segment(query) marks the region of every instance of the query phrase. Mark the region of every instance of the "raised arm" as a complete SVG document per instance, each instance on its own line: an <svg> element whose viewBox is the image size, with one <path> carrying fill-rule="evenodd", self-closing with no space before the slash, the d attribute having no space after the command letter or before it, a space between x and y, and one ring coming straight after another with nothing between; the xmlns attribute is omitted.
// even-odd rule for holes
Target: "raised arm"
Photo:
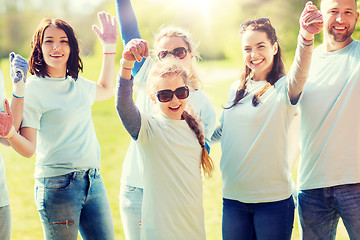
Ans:
<svg viewBox="0 0 360 240"><path fill-rule="evenodd" d="M310 66L313 48L314 40L314 35L320 32L323 26L323 21L321 13L318 10L315 5L313 5L311 1L307 2L299 20L300 24L300 30L297 47L293 63L287 77L288 81L289 91L289 97L292 103L292 104L296 104L302 91L307 78Z"/></svg>
<svg viewBox="0 0 360 240"><path fill-rule="evenodd" d="M20 127L22 121L25 89L25 85L29 66L28 62L21 56L13 52L9 54L10 66L10 76L12 80L13 84L12 98L11 103L11 109L14 119L13 125L16 131L18 131Z"/></svg>
<svg viewBox="0 0 360 240"><path fill-rule="evenodd" d="M136 38L140 39L141 38L135 13L132 7L131 2L130 0L115 0L115 6L118 19L119 27L124 46L131 40ZM138 62L136 62L132 70L133 75L135 76L138 72L142 66L145 60L145 57L142 61Z"/></svg>
<svg viewBox="0 0 360 240"><path fill-rule="evenodd" d="M109 13L99 12L98 16L101 26L101 31L95 24L93 28L103 46L103 58L101 71L99 79L97 83L96 94L96 101L101 101L109 99L113 94L114 89L115 67L115 62L116 44L118 36L117 30L116 21L115 17L111 17Z"/></svg>
<svg viewBox="0 0 360 240"><path fill-rule="evenodd" d="M124 49L123 56L120 63L121 67L117 79L117 88L115 98L115 103L118 114L124 126L135 141L138 137L141 125L141 117L140 113L133 100L132 95L133 91L132 90L133 83L131 73L132 68L134 67L135 61L141 61L143 58L148 56L148 45L145 40L137 39L133 39L127 44Z"/></svg>

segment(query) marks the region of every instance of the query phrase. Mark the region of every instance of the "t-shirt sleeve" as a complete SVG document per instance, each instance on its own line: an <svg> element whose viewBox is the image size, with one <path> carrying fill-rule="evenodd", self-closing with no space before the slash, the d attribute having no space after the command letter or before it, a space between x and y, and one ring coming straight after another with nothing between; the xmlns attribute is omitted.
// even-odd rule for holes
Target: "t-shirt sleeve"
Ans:
<svg viewBox="0 0 360 240"><path fill-rule="evenodd" d="M25 96L25 98L23 110L23 119L21 127L30 127L39 130L40 128L40 120L43 112L43 108L41 102L42 102L40 98L41 98L42 94L37 92L39 88L38 88L28 79L26 87Z"/></svg>
<svg viewBox="0 0 360 240"><path fill-rule="evenodd" d="M141 114L141 125L137 142L141 143L145 143L151 140L154 135L155 131L156 133L156 127L157 129L155 122L156 120L151 116L143 113L139 113Z"/></svg>
<svg viewBox="0 0 360 240"><path fill-rule="evenodd" d="M81 87L83 87L88 95L89 101L91 105L93 105L95 101L96 96L96 92L97 86L95 82L85 79L79 76L78 80L77 78L78 84L81 84Z"/></svg>

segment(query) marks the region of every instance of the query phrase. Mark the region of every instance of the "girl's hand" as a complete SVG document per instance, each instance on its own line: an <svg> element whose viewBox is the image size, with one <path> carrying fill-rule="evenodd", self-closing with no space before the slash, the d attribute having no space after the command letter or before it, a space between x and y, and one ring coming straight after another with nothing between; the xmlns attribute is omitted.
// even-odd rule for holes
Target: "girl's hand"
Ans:
<svg viewBox="0 0 360 240"><path fill-rule="evenodd" d="M4 138L10 138L14 135L15 131L15 130L13 126L13 118L8 101L5 99L4 103L5 113L4 111L0 112L0 136Z"/></svg>
<svg viewBox="0 0 360 240"><path fill-rule="evenodd" d="M322 14L318 11L317 7L310 1L308 2L307 2L299 20L300 24L300 33L304 39L308 40L312 40L314 37L313 35L318 33L322 30L323 26L323 18Z"/></svg>
<svg viewBox="0 0 360 240"><path fill-rule="evenodd" d="M97 25L93 25L93 29L97 35L102 44L104 48L104 53L115 53L116 51L116 44L118 36L116 20L114 16L113 17L108 13L104 12L100 12L99 11L98 16L101 26L101 31Z"/></svg>
<svg viewBox="0 0 360 240"><path fill-rule="evenodd" d="M124 48L122 58L128 61L138 61L138 62L142 61L143 57L147 57L149 56L149 52L148 45L147 41L142 39L133 39L127 43Z"/></svg>

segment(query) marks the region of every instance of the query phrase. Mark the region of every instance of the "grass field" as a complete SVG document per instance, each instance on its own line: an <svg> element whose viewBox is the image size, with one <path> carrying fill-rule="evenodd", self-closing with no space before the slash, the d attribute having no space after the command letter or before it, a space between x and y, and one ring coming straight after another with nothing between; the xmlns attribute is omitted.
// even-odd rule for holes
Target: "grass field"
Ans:
<svg viewBox="0 0 360 240"><path fill-rule="evenodd" d="M93 107L93 119L102 151L101 170L108 193L112 210L112 214L115 228L116 239L124 239L123 231L120 218L118 202L122 164L130 138L121 123L116 113L114 105L114 98L107 101L95 103ZM34 179L33 176L35 158L27 159L22 157L9 148L1 146L0 150L5 162L7 178L7 184L10 192L12 215L12 239L17 240L36 240L43 239L42 229L34 203L33 190ZM219 169L219 162L221 154L220 147L220 143L212 147L211 155L216 167L214 175L211 179L204 179L204 199L205 219L207 239L212 240L217 240L221 239L221 210L222 206L221 185L221 177ZM222 106L226 100L228 90L231 83L236 80L238 74L237 70L230 69L214 69L218 66L227 66L236 67L235 63L201 63L201 70L202 78L205 83L204 89L210 98L217 113L217 118L220 115ZM84 59L85 70L82 76L92 80L96 80L100 71L99 59L92 58ZM9 66L6 58L0 62L0 68L4 76L8 96L10 96L12 87L9 76ZM342 224L340 224L338 230L338 235L336 239L348 239L346 232ZM292 239L299 239L297 219L295 219L293 235ZM296 167L294 170L294 176L296 176Z"/></svg>

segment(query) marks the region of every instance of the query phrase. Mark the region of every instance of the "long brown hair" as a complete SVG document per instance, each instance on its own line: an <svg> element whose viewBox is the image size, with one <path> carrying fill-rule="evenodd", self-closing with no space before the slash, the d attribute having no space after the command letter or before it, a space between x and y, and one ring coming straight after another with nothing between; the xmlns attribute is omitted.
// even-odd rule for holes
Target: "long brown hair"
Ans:
<svg viewBox="0 0 360 240"><path fill-rule="evenodd" d="M188 85L188 76L180 61L178 61L171 59L165 59L155 63L152 67L149 74L147 89L150 95L155 93L157 83L164 78L171 76L176 77L181 76L185 84ZM186 111L183 111L182 117L186 122L190 128L195 134L202 149L201 165L204 173L205 177L210 177L213 169L213 162L205 148L204 136L202 132L199 124L195 118L190 114Z"/></svg>
<svg viewBox="0 0 360 240"><path fill-rule="evenodd" d="M66 76L70 75L70 76L76 80L78 77L78 73L83 70L83 64L81 59L79 55L79 49L78 42L72 27L64 21L60 19L52 19L46 18L41 21L39 25L35 31L31 44L32 49L30 58L29 63L29 69L31 73L39 77L44 77L49 75L46 69L47 64L45 63L42 50L42 47L45 30L50 26L54 26L63 30L66 34L69 42L70 48L70 53L69 58L67 62L67 69Z"/></svg>
<svg viewBox="0 0 360 240"><path fill-rule="evenodd" d="M274 55L273 64L272 68L267 75L266 80L269 84L267 84L258 92L254 96L252 102L255 107L259 103L259 99L269 88L269 86L273 86L279 79L285 75L285 68L282 60L280 47L278 44L278 52ZM246 28L241 27L240 32L241 36L245 31L256 31L265 32L272 45L279 42L276 34L275 28L271 25L270 21L264 24L257 24L256 21L252 21ZM245 64L245 68L241 76L240 81L240 85L236 93L235 99L230 107L226 107L225 109L229 109L237 105L241 99L242 99L248 94L246 86L253 71Z"/></svg>

